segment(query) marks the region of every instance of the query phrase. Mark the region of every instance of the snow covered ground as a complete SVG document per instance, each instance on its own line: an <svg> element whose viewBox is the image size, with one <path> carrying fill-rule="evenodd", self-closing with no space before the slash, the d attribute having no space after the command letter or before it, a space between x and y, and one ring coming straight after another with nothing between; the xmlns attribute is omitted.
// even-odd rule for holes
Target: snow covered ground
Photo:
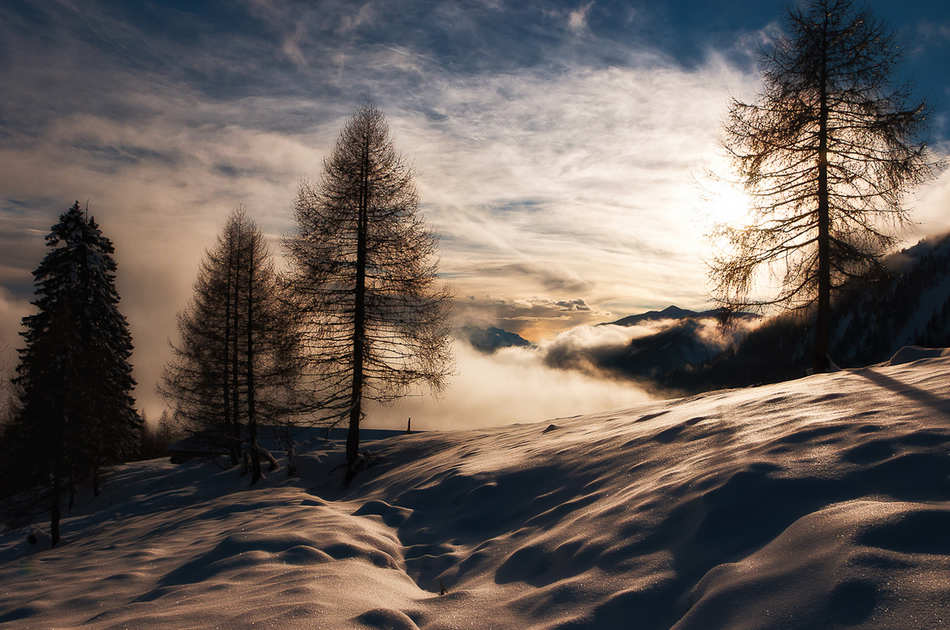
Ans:
<svg viewBox="0 0 950 630"><path fill-rule="evenodd" d="M906 351L894 365L817 376L780 384L651 403L620 411L489 429L394 436L371 444L380 459L347 489L340 487L340 448L314 443L301 459L302 478L287 481L282 470L252 490L234 472L199 463L177 466L158 460L121 466L111 475L99 500L82 505L64 522L65 544L56 550L30 551L23 529L0 536L0 620L13 627L180 628L574 629L579 628L947 628L950 618L950 358Z"/></svg>

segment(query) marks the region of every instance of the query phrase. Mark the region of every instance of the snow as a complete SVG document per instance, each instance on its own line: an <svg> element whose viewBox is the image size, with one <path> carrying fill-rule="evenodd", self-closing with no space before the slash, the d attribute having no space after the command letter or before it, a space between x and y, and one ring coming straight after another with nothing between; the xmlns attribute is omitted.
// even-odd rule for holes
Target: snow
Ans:
<svg viewBox="0 0 950 630"><path fill-rule="evenodd" d="M938 628L950 626L950 357L907 350L907 362L812 376L798 381L641 404L631 409L480 430L397 435L368 444L378 458L348 489L341 486L342 444L314 442L298 456L302 477L288 481L280 470L252 490L236 472L207 463L172 464L158 459L115 468L98 499L87 498L63 523L65 545L53 550L29 546L26 528L0 535L0 620L14 627L175 628L577 629L582 628Z"/></svg>
<svg viewBox="0 0 950 630"><path fill-rule="evenodd" d="M930 348L918 346L904 346L897 351L886 363L886 365L898 365L915 361L922 359L946 356L950 355L950 349L946 348Z"/></svg>

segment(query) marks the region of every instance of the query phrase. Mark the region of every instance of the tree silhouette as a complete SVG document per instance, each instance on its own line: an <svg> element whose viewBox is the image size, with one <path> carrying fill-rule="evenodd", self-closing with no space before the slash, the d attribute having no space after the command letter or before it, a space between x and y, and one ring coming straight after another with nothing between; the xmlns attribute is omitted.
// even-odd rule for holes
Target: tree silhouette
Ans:
<svg viewBox="0 0 950 630"><path fill-rule="evenodd" d="M247 426L252 484L261 478L257 437L258 421L278 422L291 410L300 367L297 337L291 312L282 299L282 283L276 271L265 237L242 208L231 214L214 248L208 251L199 269L191 304L178 317L179 343L172 346L174 358L165 368L159 390L175 407L177 416L193 428L217 429L232 437L232 462L237 464L243 426Z"/></svg>
<svg viewBox="0 0 950 630"><path fill-rule="evenodd" d="M325 162L320 186L301 185L295 205L298 232L284 241L294 268L290 283L302 316L314 387L312 411L333 424L348 417L347 458L347 480L358 470L359 433L364 399L387 402L404 395L414 383L424 382L437 389L442 386L450 365L447 318L450 296L436 285L436 241L417 214L418 200L411 171L393 149L384 115L374 107L360 108L342 130L332 155Z"/></svg>
<svg viewBox="0 0 950 630"><path fill-rule="evenodd" d="M96 495L101 466L115 463L137 452L142 420L134 409L132 368L128 362L133 348L127 322L118 309L119 296L115 288L114 248L110 240L104 236L93 218L87 217L77 202L62 215L45 240L50 249L34 273L36 314L23 318L25 347L19 351L20 361L13 382L20 396L15 430L14 459L24 463L23 483L46 483L49 489L52 545L58 544L62 491L68 488L71 501L76 481L91 478Z"/></svg>
<svg viewBox="0 0 950 630"><path fill-rule="evenodd" d="M888 229L902 224L909 218L901 200L909 188L932 176L937 165L927 160L925 145L915 140L925 115L924 104L907 107L908 89L890 87L890 76L899 55L891 36L867 13L854 11L850 0L814 0L806 11L790 9L787 22L788 31L763 57L764 88L757 103L747 104L734 99L725 128L726 144L754 202L754 222L743 228L723 228L720 233L731 245L733 254L717 258L711 266L715 298L730 311L778 304L794 310L817 306L813 362L815 370L827 369L831 316L831 296L846 280L880 266L879 259L896 241ZM750 298L759 270L780 270L781 288L772 298Z"/></svg>

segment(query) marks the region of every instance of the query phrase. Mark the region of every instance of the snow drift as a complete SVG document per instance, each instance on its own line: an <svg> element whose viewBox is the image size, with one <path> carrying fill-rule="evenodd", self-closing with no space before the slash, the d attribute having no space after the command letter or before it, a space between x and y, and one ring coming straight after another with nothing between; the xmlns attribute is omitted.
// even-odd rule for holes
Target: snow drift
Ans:
<svg viewBox="0 0 950 630"><path fill-rule="evenodd" d="M223 627L428 629L479 628L579 629L584 628L939 628L950 622L950 357L922 357L911 362L815 376L796 381L646 404L622 411L482 430L399 435L368 445L379 458L349 489L340 487L341 447L316 441L304 446L301 479L288 481L278 472L250 491L234 472L199 463L176 466L158 460L118 467L106 483L104 495L64 520L65 546L32 552L23 529L0 536L0 621L27 627Z"/></svg>

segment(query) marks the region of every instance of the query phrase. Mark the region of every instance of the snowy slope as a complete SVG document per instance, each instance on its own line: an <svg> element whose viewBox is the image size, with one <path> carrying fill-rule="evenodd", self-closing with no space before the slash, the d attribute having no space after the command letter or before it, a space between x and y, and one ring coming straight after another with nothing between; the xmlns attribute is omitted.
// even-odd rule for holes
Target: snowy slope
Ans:
<svg viewBox="0 0 950 630"><path fill-rule="evenodd" d="M909 350L892 364L749 389L716 392L614 412L485 430L402 435L373 443L379 461L345 491L339 484L341 454L336 446L313 445L302 461L303 478L287 482L278 471L256 490L245 489L235 473L207 464L175 466L157 460L120 467L109 480L102 498L65 520L65 546L27 554L22 530L0 537L0 619L12 627L389 628L546 628L941 628L950 623L950 357Z"/></svg>

